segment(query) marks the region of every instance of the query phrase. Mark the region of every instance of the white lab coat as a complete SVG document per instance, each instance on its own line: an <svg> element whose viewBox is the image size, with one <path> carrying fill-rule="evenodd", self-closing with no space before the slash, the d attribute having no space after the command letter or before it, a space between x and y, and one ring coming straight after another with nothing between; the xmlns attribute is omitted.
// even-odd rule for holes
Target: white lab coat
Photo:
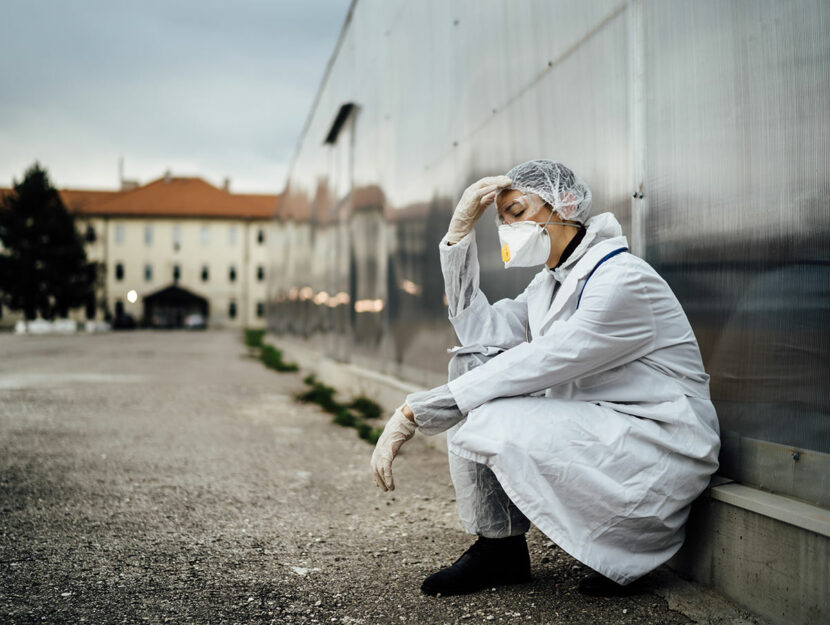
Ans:
<svg viewBox="0 0 830 625"><path fill-rule="evenodd" d="M696 339L681 307L668 285L645 261L629 253L618 254L597 267L576 305L588 275L606 254L628 244L616 219L608 212L589 219L586 237L563 266L553 271L544 267L518 297L490 304L479 288L474 232L452 246L440 244L445 280L468 292L470 305L449 317L464 350L504 350L489 361L450 382L448 386L466 420L450 441L450 452L491 467L508 496L537 527L572 556L618 583L627 584L668 560L682 545L690 503L704 490L718 465L719 429ZM532 341L525 342L527 324Z"/></svg>

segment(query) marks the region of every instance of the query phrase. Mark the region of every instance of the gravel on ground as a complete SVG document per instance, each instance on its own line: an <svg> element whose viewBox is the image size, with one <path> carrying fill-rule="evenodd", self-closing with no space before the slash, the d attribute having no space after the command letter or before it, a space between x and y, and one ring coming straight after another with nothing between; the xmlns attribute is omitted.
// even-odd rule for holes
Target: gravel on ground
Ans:
<svg viewBox="0 0 830 625"><path fill-rule="evenodd" d="M588 598L577 593L576 582L589 571L534 529L528 534L534 581L460 597L432 598L419 593L424 577L455 560L473 541L459 526L445 456L426 445L420 435L405 447L395 466L397 491L385 495L374 486L368 462L373 449L351 429L338 427L318 407L295 403L304 373L277 374L249 356L238 332L138 331L91 335L27 336L0 334L0 618L2 623L436 623L689 623L690 619L651 591L627 598Z"/></svg>

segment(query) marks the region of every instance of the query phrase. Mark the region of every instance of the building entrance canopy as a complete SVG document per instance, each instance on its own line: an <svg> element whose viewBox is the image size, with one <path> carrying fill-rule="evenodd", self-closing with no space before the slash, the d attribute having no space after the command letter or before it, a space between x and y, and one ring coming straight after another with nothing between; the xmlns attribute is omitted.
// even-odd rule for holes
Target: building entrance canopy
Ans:
<svg viewBox="0 0 830 625"><path fill-rule="evenodd" d="M199 314L207 321L209 305L207 299L178 286L170 285L144 297L143 301L144 307L144 321L149 327L168 328L182 328L188 315Z"/></svg>

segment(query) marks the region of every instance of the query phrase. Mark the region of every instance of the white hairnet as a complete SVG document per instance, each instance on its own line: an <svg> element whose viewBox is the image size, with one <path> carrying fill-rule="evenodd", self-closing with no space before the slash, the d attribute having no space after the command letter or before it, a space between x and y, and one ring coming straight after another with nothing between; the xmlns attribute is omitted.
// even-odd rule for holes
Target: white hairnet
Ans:
<svg viewBox="0 0 830 625"><path fill-rule="evenodd" d="M533 160L514 166L506 175L512 179L512 184L503 190L513 189L538 195L564 219L583 223L587 220L591 206L591 192L587 184L574 174L572 170L559 162L547 160Z"/></svg>

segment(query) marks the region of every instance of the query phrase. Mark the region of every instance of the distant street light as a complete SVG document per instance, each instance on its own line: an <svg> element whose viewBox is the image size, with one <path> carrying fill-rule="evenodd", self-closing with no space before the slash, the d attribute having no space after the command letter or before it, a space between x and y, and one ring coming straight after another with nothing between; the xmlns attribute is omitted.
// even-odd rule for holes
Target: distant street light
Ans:
<svg viewBox="0 0 830 625"><path fill-rule="evenodd" d="M137 302L137 293L135 289L131 290L127 293L127 298L128 302L133 303Z"/></svg>

